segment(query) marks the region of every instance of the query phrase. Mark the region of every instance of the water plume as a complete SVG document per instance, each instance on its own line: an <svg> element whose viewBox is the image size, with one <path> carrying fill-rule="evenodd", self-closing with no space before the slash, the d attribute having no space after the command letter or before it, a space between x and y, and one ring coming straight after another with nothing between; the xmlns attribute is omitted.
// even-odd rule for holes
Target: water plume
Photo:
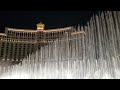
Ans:
<svg viewBox="0 0 120 90"><path fill-rule="evenodd" d="M87 25L83 26L79 26L76 28L72 27L72 32L66 33L64 34L62 38L61 37L51 42L47 45L40 48L40 50L37 50L36 53L33 53L23 60L21 60L22 62L17 65L15 65L7 67L2 67L0 68L1 74L0 78L3 79L7 78L12 79L16 78L19 79L116 79L120 78L120 12L118 11L106 11L108 12L103 12L98 15L93 15L93 17L91 17L90 21L87 22Z"/></svg>

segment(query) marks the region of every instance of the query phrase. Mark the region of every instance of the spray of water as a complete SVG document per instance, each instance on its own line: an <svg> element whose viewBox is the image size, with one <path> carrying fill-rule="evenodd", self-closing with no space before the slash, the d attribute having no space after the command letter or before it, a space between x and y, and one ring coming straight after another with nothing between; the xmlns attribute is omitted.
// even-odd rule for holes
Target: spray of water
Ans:
<svg viewBox="0 0 120 90"><path fill-rule="evenodd" d="M78 28L73 28L73 32L67 33L65 33L63 37L59 38L45 46L40 48L41 49L37 51L23 60L20 64L7 67L4 67L0 68L1 74L0 78L19 79L111 79L120 78L120 12L118 11L112 11L114 12L108 11L110 12L104 12L92 17L90 21L88 22L86 26L78 26Z"/></svg>

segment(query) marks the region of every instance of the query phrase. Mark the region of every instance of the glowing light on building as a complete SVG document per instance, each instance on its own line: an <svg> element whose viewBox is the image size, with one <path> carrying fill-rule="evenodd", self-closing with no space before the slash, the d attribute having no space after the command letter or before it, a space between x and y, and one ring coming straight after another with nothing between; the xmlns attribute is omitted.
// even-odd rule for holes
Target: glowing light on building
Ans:
<svg viewBox="0 0 120 90"><path fill-rule="evenodd" d="M48 37L50 37L55 40L48 40L48 41L44 39L47 44L41 47L34 52L30 54L26 57L20 60L21 61L19 64L6 67L1 67L0 70L0 78L14 78L23 79L25 78L30 79L28 78L37 79L66 79L115 79L120 78L120 29L119 25L120 19L120 12L118 11L114 11L112 12L104 12L102 13L98 16L93 16L86 26L80 26L76 29L72 27L71 26L70 32L65 30L64 31L65 33L61 32L60 32L56 35L57 34L54 35L54 33L48 34ZM59 37L54 39L51 35L55 37L55 35L61 36ZM61 35L61 33L63 33L62 36ZM44 42L41 43L45 44Z"/></svg>

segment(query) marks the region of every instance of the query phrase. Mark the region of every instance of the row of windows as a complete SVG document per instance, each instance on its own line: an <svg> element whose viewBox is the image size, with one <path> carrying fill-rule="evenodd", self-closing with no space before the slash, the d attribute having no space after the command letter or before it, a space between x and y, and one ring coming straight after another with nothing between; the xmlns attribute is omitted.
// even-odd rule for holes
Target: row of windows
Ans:
<svg viewBox="0 0 120 90"><path fill-rule="evenodd" d="M36 37L36 33L24 33L16 32L18 33L14 32L8 31L8 35L16 36L27 37L35 37L35 35ZM41 32L37 34L39 36L47 35L48 36L52 36L50 35L54 36L52 35L57 35L65 33L65 31L61 32L55 32L47 33L43 33Z"/></svg>
<svg viewBox="0 0 120 90"><path fill-rule="evenodd" d="M19 48L15 47L15 50L19 49L23 49L21 47L17 47ZM9 47L6 47L7 51L9 48ZM13 47L12 47L9 49L13 50ZM27 49L31 48L29 47L31 46L28 46ZM2 47L1 50L5 48L3 47ZM31 47L32 50L33 48L34 50L34 47ZM23 47L24 50L26 47Z"/></svg>
<svg viewBox="0 0 120 90"><path fill-rule="evenodd" d="M24 36L29 36L27 35L31 36L35 36L36 33L27 33L21 32L23 33L19 32L16 32L8 31L8 34L11 35Z"/></svg>
<svg viewBox="0 0 120 90"><path fill-rule="evenodd" d="M17 48L19 52L20 50L19 54L21 51L21 49L22 45L21 47L22 44L18 44L20 45L18 48L17 44L14 45L16 45L14 50L16 54L17 52ZM1 55L3 55L4 51L4 47L5 43L3 41L1 51ZM26 44L23 44L23 52L23 54L26 50L25 47L26 49ZM10 51L11 54L13 51L13 44L11 44ZM9 45L9 43L5 44L7 45L6 52L7 53L8 53ZM28 49L27 52L31 52L30 51L29 47L30 48L30 44L29 43L27 49ZM32 46L31 49L31 51L34 51L34 44L31 45Z"/></svg>
<svg viewBox="0 0 120 90"><path fill-rule="evenodd" d="M39 32L36 34L40 35L44 35L57 34L62 34L66 32L66 31L61 31L59 32ZM67 32L68 32L69 31L67 31Z"/></svg>
<svg viewBox="0 0 120 90"><path fill-rule="evenodd" d="M30 49L34 49L36 47L32 47L30 48L30 46L26 46L28 47L23 47L23 51L24 50L27 49L31 50ZM15 50L16 52L17 49L21 50L22 48L22 47L15 47L14 51ZM13 50L13 47L8 48L10 47L6 47L6 50L10 49L10 51ZM5 47L1 47L1 50L5 49L3 48Z"/></svg>
<svg viewBox="0 0 120 90"><path fill-rule="evenodd" d="M15 48L14 51L21 51L25 51L27 48L27 51L34 50L34 47L29 48L31 47L29 47L25 48L24 46L23 50L21 49L23 48ZM13 48L8 48L7 46L6 51L7 52L8 51L13 51ZM3 48L0 50L3 51L5 49ZM10 49L11 50L9 50L9 49Z"/></svg>
<svg viewBox="0 0 120 90"><path fill-rule="evenodd" d="M28 45L35 45L33 44L20 44L16 43L15 45L20 45L18 46L25 45L23 46ZM13 45L13 43L6 43L6 46L7 45L11 45L9 44ZM5 45L4 41L2 44L3 47Z"/></svg>
<svg viewBox="0 0 120 90"><path fill-rule="evenodd" d="M22 41L22 40L35 40L35 38L32 37L27 37L26 39L25 37L13 37L13 38L5 38L4 40L7 40L7 41L16 41L19 40L19 41ZM3 39L2 40L3 40Z"/></svg>
<svg viewBox="0 0 120 90"><path fill-rule="evenodd" d="M33 50L29 51L28 49L27 52L23 51L24 52L19 52L15 51L14 54L14 56L18 55L19 57L22 53L24 56L26 52L28 55L30 52L31 54ZM2 56L4 52L2 50L1 54ZM5 55L8 55L8 52L7 50ZM12 55L13 53L14 52L10 52L9 54Z"/></svg>

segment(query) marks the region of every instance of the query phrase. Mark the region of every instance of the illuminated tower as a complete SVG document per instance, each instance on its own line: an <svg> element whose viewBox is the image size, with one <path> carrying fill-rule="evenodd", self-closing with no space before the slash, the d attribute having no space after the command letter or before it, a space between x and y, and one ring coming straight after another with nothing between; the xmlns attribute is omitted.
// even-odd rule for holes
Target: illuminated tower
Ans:
<svg viewBox="0 0 120 90"><path fill-rule="evenodd" d="M44 30L45 26L45 24L44 24L40 22L40 23L37 24L37 30Z"/></svg>

